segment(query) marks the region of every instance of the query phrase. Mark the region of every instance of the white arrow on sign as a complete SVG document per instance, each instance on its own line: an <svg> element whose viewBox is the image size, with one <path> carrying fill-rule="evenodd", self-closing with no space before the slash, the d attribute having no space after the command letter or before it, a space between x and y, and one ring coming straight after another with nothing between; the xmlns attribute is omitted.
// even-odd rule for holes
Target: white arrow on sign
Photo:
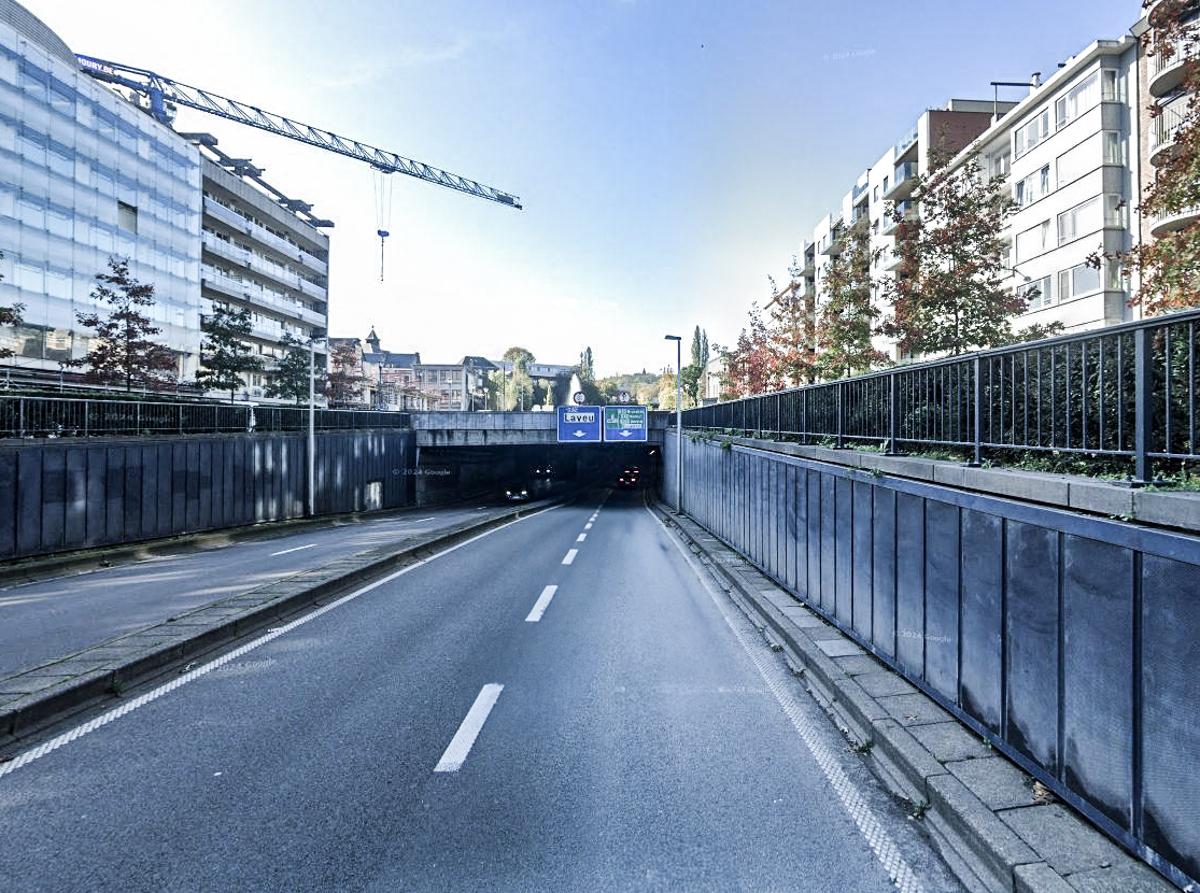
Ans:
<svg viewBox="0 0 1200 893"><path fill-rule="evenodd" d="M586 433L581 430L577 430L572 433L578 438L585 437Z"/></svg>
<svg viewBox="0 0 1200 893"><path fill-rule="evenodd" d="M626 429L620 432L620 436L627 438L632 435L632 432Z"/></svg>

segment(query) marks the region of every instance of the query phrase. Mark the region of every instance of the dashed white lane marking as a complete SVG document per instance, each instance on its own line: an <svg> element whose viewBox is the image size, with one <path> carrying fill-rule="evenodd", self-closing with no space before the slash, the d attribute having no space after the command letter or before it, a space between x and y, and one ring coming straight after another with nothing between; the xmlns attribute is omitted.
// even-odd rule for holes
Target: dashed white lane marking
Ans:
<svg viewBox="0 0 1200 893"><path fill-rule="evenodd" d="M578 553L578 549L570 549L563 558L561 563L564 565L571 565Z"/></svg>
<svg viewBox="0 0 1200 893"><path fill-rule="evenodd" d="M490 683L483 686L479 694L434 770L439 773L457 772L462 766L470 752L474 743L503 689L503 684Z"/></svg>
<svg viewBox="0 0 1200 893"><path fill-rule="evenodd" d="M580 533L577 537L576 542L584 542L587 537L587 533Z"/></svg>
<svg viewBox="0 0 1200 893"><path fill-rule="evenodd" d="M904 893L923 893L924 888L919 877L915 874L890 836L875 816L866 800L840 766L834 754L820 737L815 726L806 715L788 685L789 681L778 661L765 658L761 647L754 647L736 623L726 599L719 596L704 570L698 566L677 537L669 531L665 531L667 537L675 546L701 583L781 706L847 812L897 888ZM647 512L658 521L658 516L646 505Z"/></svg>
<svg viewBox="0 0 1200 893"><path fill-rule="evenodd" d="M516 519L508 523L484 532L418 561L323 606L284 625L270 629L267 633L180 676L86 722L19 754L9 762L0 764L0 779L7 775L100 728L227 664L332 610L435 560L513 525L559 508L559 504Z"/></svg>
<svg viewBox="0 0 1200 893"><path fill-rule="evenodd" d="M543 590L528 616L526 618L526 622L539 622L557 590L557 585L547 585Z"/></svg>
<svg viewBox="0 0 1200 893"><path fill-rule="evenodd" d="M586 523L584 529L586 530L590 530L593 526L593 522L589 521L590 522Z"/></svg>
<svg viewBox="0 0 1200 893"><path fill-rule="evenodd" d="M311 543L306 545L294 547L289 549L282 550L277 552L271 553L271 557L274 557L291 553L315 547L317 543Z"/></svg>

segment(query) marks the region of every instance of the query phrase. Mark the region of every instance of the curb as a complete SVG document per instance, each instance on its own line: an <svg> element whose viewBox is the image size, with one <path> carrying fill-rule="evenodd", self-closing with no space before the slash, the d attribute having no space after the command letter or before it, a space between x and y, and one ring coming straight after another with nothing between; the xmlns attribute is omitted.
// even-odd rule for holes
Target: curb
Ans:
<svg viewBox="0 0 1200 893"><path fill-rule="evenodd" d="M1031 777L993 750L930 699L761 572L738 553L686 515L676 515L659 501L651 506L665 526L672 529L770 642L782 649L794 674L802 678L811 695L832 717L881 782L925 820L941 856L971 893L1094 893L1119 890L1123 893L1169 893L1178 889L1061 805L1049 806L1038 797ZM1063 873L1052 867L1056 854L1078 842L1081 834L1099 855L1094 863ZM1041 812L1049 808L1069 824L1069 835L1061 826L1051 829Z"/></svg>
<svg viewBox="0 0 1200 893"><path fill-rule="evenodd" d="M469 520L398 547L384 547L337 559L323 566L298 573L193 609L169 620L112 639L0 681L0 748L17 742L73 714L120 696L125 689L155 679L183 662L198 658L283 618L351 588L372 581L479 534L567 502L571 496L504 511L483 520Z"/></svg>

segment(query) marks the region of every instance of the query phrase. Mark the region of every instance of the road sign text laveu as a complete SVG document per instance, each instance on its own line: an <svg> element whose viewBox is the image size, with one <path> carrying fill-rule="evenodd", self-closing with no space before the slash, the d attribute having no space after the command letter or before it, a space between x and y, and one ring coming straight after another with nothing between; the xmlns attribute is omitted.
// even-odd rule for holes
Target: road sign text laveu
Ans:
<svg viewBox="0 0 1200 893"><path fill-rule="evenodd" d="M579 412L568 412L564 413L564 420L566 423L587 424L593 424L596 420L594 412Z"/></svg>

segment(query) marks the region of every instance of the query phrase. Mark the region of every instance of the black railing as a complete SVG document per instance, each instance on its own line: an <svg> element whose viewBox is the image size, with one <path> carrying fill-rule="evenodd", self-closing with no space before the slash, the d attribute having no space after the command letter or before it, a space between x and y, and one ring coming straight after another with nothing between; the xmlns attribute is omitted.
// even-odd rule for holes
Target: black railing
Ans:
<svg viewBox="0 0 1200 893"><path fill-rule="evenodd" d="M303 407L269 407L241 404L195 403L67 398L0 396L0 437L66 437L132 435L159 435L234 432L281 432L307 430L308 410ZM321 430L368 428L408 428L410 423L409 413L321 409L314 412L314 426Z"/></svg>
<svg viewBox="0 0 1200 893"><path fill-rule="evenodd" d="M969 451L977 463L985 450L1041 451L1134 460L1134 480L1150 481L1154 460L1200 460L1200 416L1197 411L1200 376L1196 358L1200 311L1188 311L1087 332L876 372L861 376L684 410L685 427L780 435L842 447L849 442L881 444L891 452L924 447L947 447Z"/></svg>

